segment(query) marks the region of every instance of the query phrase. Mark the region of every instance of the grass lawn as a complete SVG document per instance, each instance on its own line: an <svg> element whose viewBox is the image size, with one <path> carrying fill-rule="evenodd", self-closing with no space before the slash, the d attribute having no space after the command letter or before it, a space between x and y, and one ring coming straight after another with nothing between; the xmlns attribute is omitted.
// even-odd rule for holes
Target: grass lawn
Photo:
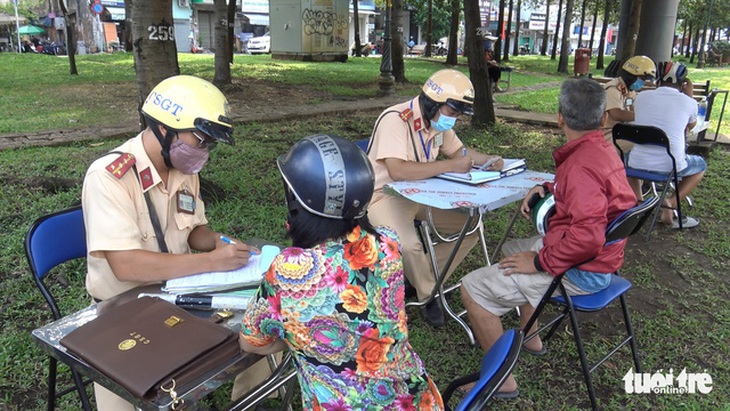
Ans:
<svg viewBox="0 0 730 411"><path fill-rule="evenodd" d="M625 394L623 378L632 366L629 350L622 350L594 374L594 383L603 409L651 409L713 410L730 409L730 350L727 341L730 336L730 284L726 274L730 257L730 154L720 146L711 153L708 172L693 197L696 206L687 213L702 220L699 227L681 232L658 228L648 242L639 234L630 241L623 273L634 285L627 298L636 329L644 372L707 373L713 378L713 390L708 394ZM47 361L30 336L31 330L50 321L50 314L31 279L21 244L26 230L37 217L78 203L85 169L92 160L121 143L121 138L59 146L0 150L0 193L4 206L0 211L0 226L5 233L0 238L0 328L0 410L44 410ZM272 123L245 123L235 129L236 146L217 147L201 175L206 187L206 209L213 229L241 238L257 237L286 244L283 224L286 213L283 192L274 159L302 137L317 133L333 133L355 140L369 135L377 113L354 113L337 117L323 116ZM12 96L12 105L3 97L0 106L7 114L0 122L0 133L69 127L68 118L88 119L91 124L104 124L119 107L111 107L106 93L136 94L130 56L119 55L79 56L81 77L68 77L65 60L46 56L0 54L0 64L7 70L0 80L4 96ZM547 344L548 354L542 357L520 356L516 371L521 397L513 402L494 401L494 410L533 409L568 410L589 407L572 337L562 330ZM378 60L370 58L354 59L347 63L321 64L273 61L266 56L236 56L234 75L254 81L270 80L338 95L349 83L352 95L364 99L376 89ZM438 330L425 325L417 310L408 309L411 342L441 389L456 377L477 370L482 353L469 345L462 331L453 321ZM554 172L551 151L564 142L557 130L501 122L488 130L475 130L462 120L456 130L467 145L509 157L525 157L531 169ZM72 264L54 272L49 280L66 313L89 304L84 287L84 264ZM599 351L621 326L619 310L611 309L604 313L582 316L588 352ZM408 59L406 69L410 83L398 90L406 96L415 92L437 65L420 59ZM496 245L514 209L510 206L486 215L487 244ZM212 56L181 55L181 70L187 74L212 75ZM98 85L101 104L75 101L73 89L90 84ZM485 263L475 250L454 274L454 280ZM530 235L535 231L526 221L518 221L513 231L514 238ZM225 389L208 400L208 408L214 410L225 404ZM78 410L75 396L67 396L57 407L61 410ZM535 104L550 97L549 93L525 98L525 104ZM515 57L515 66L524 58L524 70L532 73L531 57ZM547 72L536 77L557 82L563 77ZM518 325L513 314L505 317L506 327ZM452 297L453 305L460 307L459 297ZM54 124L51 128L36 123L45 121ZM523 74L527 83L533 75ZM19 81L26 74L30 81ZM68 372L61 379L68 382Z"/></svg>

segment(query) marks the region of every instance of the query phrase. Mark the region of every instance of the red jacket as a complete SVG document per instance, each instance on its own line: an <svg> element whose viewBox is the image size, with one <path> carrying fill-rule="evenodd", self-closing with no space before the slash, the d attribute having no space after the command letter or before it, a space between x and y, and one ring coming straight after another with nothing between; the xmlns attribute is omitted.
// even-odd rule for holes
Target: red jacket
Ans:
<svg viewBox="0 0 730 411"><path fill-rule="evenodd" d="M623 165L614 147L605 140L602 131L595 130L554 150L553 155L557 168L554 183L547 184L548 190L553 193L555 200L555 214L548 220L548 230L543 240L544 245L539 254L539 261L543 270L555 276L560 274L575 266L586 271L601 273L610 273L620 268L623 262L625 240L604 247L606 226L625 211L635 206L637 202L632 190L628 184Z"/></svg>

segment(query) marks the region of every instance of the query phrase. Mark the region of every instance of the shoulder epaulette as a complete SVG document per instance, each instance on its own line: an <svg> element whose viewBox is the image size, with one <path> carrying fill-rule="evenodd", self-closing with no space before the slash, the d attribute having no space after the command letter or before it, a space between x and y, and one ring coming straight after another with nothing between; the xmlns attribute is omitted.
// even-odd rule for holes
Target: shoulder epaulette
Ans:
<svg viewBox="0 0 730 411"><path fill-rule="evenodd" d="M114 175L118 179L124 176L129 169L135 164L136 160L134 156L130 153L123 153L107 166L106 169Z"/></svg>
<svg viewBox="0 0 730 411"><path fill-rule="evenodd" d="M404 109L399 115L402 120L404 121L408 121L414 115L413 111L409 108Z"/></svg>

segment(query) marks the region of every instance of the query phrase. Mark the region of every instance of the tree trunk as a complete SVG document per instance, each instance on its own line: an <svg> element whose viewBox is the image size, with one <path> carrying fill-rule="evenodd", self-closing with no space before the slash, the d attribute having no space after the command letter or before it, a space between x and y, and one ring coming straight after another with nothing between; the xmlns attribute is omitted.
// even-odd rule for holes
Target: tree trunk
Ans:
<svg viewBox="0 0 730 411"><path fill-rule="evenodd" d="M359 11L359 6L357 0L353 0L353 13L354 37L355 46L354 54L357 58L362 56L361 50L362 48L360 36Z"/></svg>
<svg viewBox="0 0 730 411"><path fill-rule="evenodd" d="M581 10L580 30L578 40L578 47L581 48L583 47L582 40L583 33L584 29L585 17L585 12L587 0L583 0ZM567 28L570 25L566 25Z"/></svg>
<svg viewBox="0 0 730 411"><path fill-rule="evenodd" d="M461 9L461 5L460 0L451 0L451 6L452 10L450 26L450 30L448 50L446 62L447 65L457 65L458 61L458 37L459 21Z"/></svg>
<svg viewBox="0 0 730 411"><path fill-rule="evenodd" d="M564 29L562 35L561 50L558 68L558 72L568 74L568 66L570 50L569 39L570 33L569 29L573 10L574 0L567 0L566 6L564 24L563 22Z"/></svg>
<svg viewBox="0 0 730 411"><path fill-rule="evenodd" d="M548 39L549 20L550 14L550 0L546 0L546 10L545 25L543 35L543 39L540 54L543 56L547 55Z"/></svg>
<svg viewBox="0 0 730 411"><path fill-rule="evenodd" d="M590 49L593 50L594 38L597 22L598 12L599 0L595 0L593 18L590 37L589 46Z"/></svg>
<svg viewBox="0 0 730 411"><path fill-rule="evenodd" d="M124 4L125 12L125 25L124 29L123 34L124 47L126 52L133 52L132 19L132 11L134 0L126 0Z"/></svg>
<svg viewBox="0 0 730 411"><path fill-rule="evenodd" d="M214 0L214 20L215 24L214 31L214 62L215 70L213 84L220 88L223 86L231 83L231 78L228 49L228 31L227 8L227 4L226 0Z"/></svg>
<svg viewBox="0 0 730 411"><path fill-rule="evenodd" d="M556 23L556 27L553 38L553 44L551 52L551 60L555 60L557 53L557 46L559 42L559 32L562 25L561 20L563 4L563 0L559 0L558 13Z"/></svg>
<svg viewBox="0 0 730 411"><path fill-rule="evenodd" d="M61 10L66 20L66 45L69 62L69 70L70 75L78 75L78 69L75 61L76 45L75 28L76 30L76 12L70 13L67 8L64 0L60 0L60 6Z"/></svg>
<svg viewBox="0 0 730 411"><path fill-rule="evenodd" d="M392 74L396 82L405 83L407 80L405 76L404 61L403 55L404 53L403 43L404 45L403 30L401 26L400 31L398 25L405 20L402 18L404 11L403 0L392 0L391 11L391 39Z"/></svg>
<svg viewBox="0 0 730 411"><path fill-rule="evenodd" d="M227 28L226 32L227 36L227 46L228 62L233 65L234 59L235 36L234 30L235 24L236 4L236 0L229 0L226 12ZM229 84L230 82L230 69L229 71Z"/></svg>
<svg viewBox="0 0 730 411"><path fill-rule="evenodd" d="M693 29L692 22L690 22L688 27L687 34L688 32L688 37L686 42L685 55L686 58L690 58L691 51L693 38Z"/></svg>
<svg viewBox="0 0 730 411"><path fill-rule="evenodd" d="M427 37L426 35L427 41L426 48L424 53L425 57L432 57L432 46L433 42L432 33L432 28L433 6L433 0L428 0L427 29Z"/></svg>
<svg viewBox="0 0 730 411"><path fill-rule="evenodd" d="M498 24L498 28L497 39L495 43L495 49L494 58L497 63L501 62L502 49L504 28L504 16L505 0L499 0Z"/></svg>
<svg viewBox="0 0 730 411"><path fill-rule="evenodd" d="M697 28L694 33L694 37L692 45L692 48L689 61L690 63L694 63L695 56L697 55L698 45L698 40L701 34L700 33L701 29Z"/></svg>
<svg viewBox="0 0 730 411"><path fill-rule="evenodd" d="M513 9L514 5L513 4L513 0L509 0L508 9L507 28L505 36L505 40L504 53L503 61L509 61L509 47L510 45L509 41L512 29L512 21Z"/></svg>
<svg viewBox="0 0 730 411"><path fill-rule="evenodd" d="M610 19L611 11L613 9L612 5L615 0L605 0L605 5L603 17L602 29L599 43L598 52L598 56L596 66L597 69L604 69L604 53L606 45L606 36Z"/></svg>
<svg viewBox="0 0 730 411"><path fill-rule="evenodd" d="M465 32L466 32L465 49L468 59L470 78L475 90L475 100L473 109L474 113L471 124L477 128L485 128L495 122L495 117L492 96L492 86L489 79L487 71L487 64L483 44L483 36L478 33L478 30L481 25L478 0L464 0Z"/></svg>
<svg viewBox="0 0 730 411"><path fill-rule="evenodd" d="M639 31L641 11L642 0L631 0L629 23L625 38L619 39L623 44L621 50L621 54L617 55L616 58L619 62L624 62L634 55L637 37ZM623 0L628 1L630 0Z"/></svg>
<svg viewBox="0 0 730 411"><path fill-rule="evenodd" d="M513 55L519 55L520 39L521 17L521 6L522 0L517 0L516 18L515 31L513 50Z"/></svg>
<svg viewBox="0 0 730 411"><path fill-rule="evenodd" d="M172 15L172 3L168 1L151 2L147 1L135 1L132 10L132 34L134 41L134 59L139 99L139 109L151 90L162 80L180 73L177 56ZM141 129L145 129L146 125L142 120Z"/></svg>

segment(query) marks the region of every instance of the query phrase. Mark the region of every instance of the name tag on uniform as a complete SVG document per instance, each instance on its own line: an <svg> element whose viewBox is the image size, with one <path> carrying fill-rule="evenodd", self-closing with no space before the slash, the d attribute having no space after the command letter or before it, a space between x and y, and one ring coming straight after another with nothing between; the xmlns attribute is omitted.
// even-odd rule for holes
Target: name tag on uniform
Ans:
<svg viewBox="0 0 730 411"><path fill-rule="evenodd" d="M177 192L177 208L178 212L190 214L194 214L196 206L195 197L186 190L182 190Z"/></svg>
<svg viewBox="0 0 730 411"><path fill-rule="evenodd" d="M434 147L439 147L442 145L443 145L444 138L443 137L443 133L439 133L435 135L434 140Z"/></svg>

